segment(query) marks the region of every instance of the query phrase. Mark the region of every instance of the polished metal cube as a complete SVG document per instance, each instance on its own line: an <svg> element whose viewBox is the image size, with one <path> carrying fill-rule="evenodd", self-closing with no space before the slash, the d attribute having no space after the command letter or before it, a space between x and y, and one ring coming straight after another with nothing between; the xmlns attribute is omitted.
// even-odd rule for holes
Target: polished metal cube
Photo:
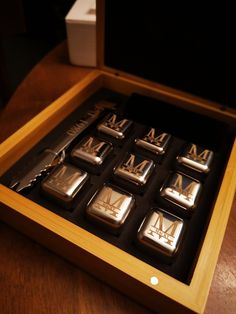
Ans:
<svg viewBox="0 0 236 314"><path fill-rule="evenodd" d="M190 210L197 206L197 201L199 197L201 189L202 189L202 184L198 181L191 178L181 173L173 173L161 189L161 195L162 197L186 210Z"/></svg>
<svg viewBox="0 0 236 314"><path fill-rule="evenodd" d="M136 145L143 148L156 154L161 154L161 155L165 153L169 142L171 137L171 135L167 133L158 131L156 129L152 128L140 139L136 139Z"/></svg>
<svg viewBox="0 0 236 314"><path fill-rule="evenodd" d="M46 177L41 186L43 191L47 194L59 201L65 205L69 205L84 185L88 178L87 172L81 170L76 167L69 164L62 164L57 167L50 173L48 177Z"/></svg>
<svg viewBox="0 0 236 314"><path fill-rule="evenodd" d="M71 155L74 159L78 158L95 165L101 165L112 149L112 144L94 137L90 136L85 138L72 150Z"/></svg>
<svg viewBox="0 0 236 314"><path fill-rule="evenodd" d="M181 164L187 167L195 170L202 173L207 173L210 171L210 167L213 159L214 154L211 150L205 149L200 147L195 144L189 144L183 153L177 157L177 161Z"/></svg>
<svg viewBox="0 0 236 314"><path fill-rule="evenodd" d="M126 180L130 181L135 184L138 185L145 185L152 172L154 167L154 162L141 156L132 154L128 154L127 156L115 170L115 174L121 177Z"/></svg>
<svg viewBox="0 0 236 314"><path fill-rule="evenodd" d="M173 257L177 253L181 240L183 234L184 226L184 221L176 216L162 210L157 209L152 211L146 216L141 225L138 231L138 241L145 247L153 252L157 252L164 255L162 256Z"/></svg>
<svg viewBox="0 0 236 314"><path fill-rule="evenodd" d="M118 139L122 139L125 138L125 134L132 124L132 121L126 119L122 119L118 118L116 114L110 113L112 114L107 115L103 121L97 126L98 130L111 136Z"/></svg>
<svg viewBox="0 0 236 314"><path fill-rule="evenodd" d="M134 196L131 194L123 191L115 187L107 186L109 185L104 185L102 189L97 193L88 206L86 210L87 215L98 222L106 225L110 230L115 232L121 228L134 205L135 201Z"/></svg>

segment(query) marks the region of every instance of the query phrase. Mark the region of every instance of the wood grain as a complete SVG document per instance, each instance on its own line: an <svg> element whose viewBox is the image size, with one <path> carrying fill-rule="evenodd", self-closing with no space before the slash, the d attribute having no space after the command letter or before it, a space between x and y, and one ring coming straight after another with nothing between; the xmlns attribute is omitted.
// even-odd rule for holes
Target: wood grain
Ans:
<svg viewBox="0 0 236 314"><path fill-rule="evenodd" d="M32 241L1 223L0 228L0 285L1 289L0 300L1 313L104 313L108 312L123 313L150 313L146 309L129 300L112 289L96 280ZM91 69L69 66L64 43L53 51L37 65L20 86L6 108L1 113L0 119L1 127L0 140L4 139L39 112L79 80L89 73ZM234 202L219 260L217 266L206 309L206 313L232 313L236 306L236 259L236 249L235 245L236 235L236 206Z"/></svg>

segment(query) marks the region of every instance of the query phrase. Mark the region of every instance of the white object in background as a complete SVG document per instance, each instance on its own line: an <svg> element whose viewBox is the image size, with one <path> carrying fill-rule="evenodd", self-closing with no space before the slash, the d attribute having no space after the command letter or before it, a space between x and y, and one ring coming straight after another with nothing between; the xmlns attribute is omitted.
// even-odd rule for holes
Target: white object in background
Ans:
<svg viewBox="0 0 236 314"><path fill-rule="evenodd" d="M91 66L96 66L96 0L77 0L65 18L66 22L67 36L70 61L73 65Z"/></svg>

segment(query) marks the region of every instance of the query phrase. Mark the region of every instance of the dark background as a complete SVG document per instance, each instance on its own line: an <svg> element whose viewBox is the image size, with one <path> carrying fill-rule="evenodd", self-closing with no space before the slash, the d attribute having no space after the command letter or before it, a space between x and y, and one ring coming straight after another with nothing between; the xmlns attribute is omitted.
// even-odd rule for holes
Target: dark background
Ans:
<svg viewBox="0 0 236 314"><path fill-rule="evenodd" d="M219 103L222 108L226 106L236 108L236 81L235 77L236 69L236 51L235 47L236 27L235 11L231 3L219 1L211 3L203 0L193 1L161 1L151 0L144 3L122 0L117 1L107 0L105 7L105 63L110 67L148 79L189 93Z"/></svg>
<svg viewBox="0 0 236 314"><path fill-rule="evenodd" d="M65 17L75 0L9 0L0 2L0 107L5 105L16 88L22 80L37 62L51 49L66 38Z"/></svg>

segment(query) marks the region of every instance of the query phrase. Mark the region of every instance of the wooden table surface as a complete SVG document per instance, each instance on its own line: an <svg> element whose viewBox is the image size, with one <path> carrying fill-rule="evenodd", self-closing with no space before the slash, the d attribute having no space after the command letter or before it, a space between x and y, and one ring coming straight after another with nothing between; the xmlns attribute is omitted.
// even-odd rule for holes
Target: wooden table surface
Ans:
<svg viewBox="0 0 236 314"><path fill-rule="evenodd" d="M125 313L129 314L134 313L151 313L151 312L73 265L0 221L0 314L39 314L43 313L48 314L72 314L109 313L118 314ZM68 60L66 43L62 43L47 55L28 75L18 88L5 108L0 111L0 143L73 85L89 73L92 69L70 66ZM236 198L233 204L224 239L211 287L205 313L230 314L236 313Z"/></svg>

